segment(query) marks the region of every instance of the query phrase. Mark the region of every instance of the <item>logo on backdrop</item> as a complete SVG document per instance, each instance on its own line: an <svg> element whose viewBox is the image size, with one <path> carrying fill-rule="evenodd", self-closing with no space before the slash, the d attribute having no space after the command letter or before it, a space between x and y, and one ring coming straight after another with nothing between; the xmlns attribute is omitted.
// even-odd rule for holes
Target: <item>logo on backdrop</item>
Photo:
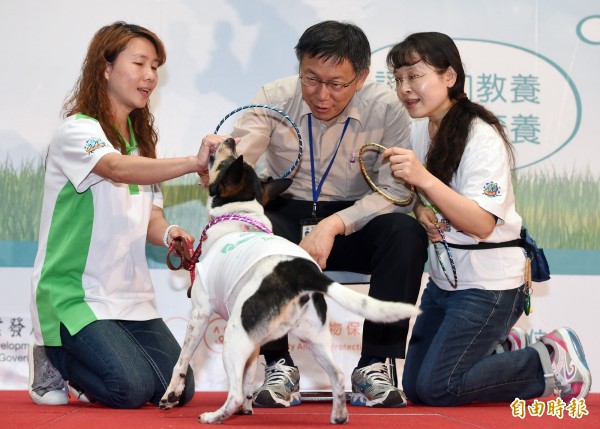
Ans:
<svg viewBox="0 0 600 429"><path fill-rule="evenodd" d="M226 328L227 323L224 319L219 316L214 316L210 321L206 331L203 338L206 346L210 351L216 354L222 354L223 350L225 328Z"/></svg>
<svg viewBox="0 0 600 429"><path fill-rule="evenodd" d="M578 23L576 31L579 38L584 42L593 45L600 45L600 15L593 15L584 18Z"/></svg>
<svg viewBox="0 0 600 429"><path fill-rule="evenodd" d="M473 39L455 39L465 67L466 77L465 90L470 100L484 105L500 118L506 128L508 136L517 150L516 168L524 168L535 164L556 154L572 140L578 131L581 120L581 101L576 86L566 72L550 59L528 49L514 45L493 41ZM375 50L372 56L371 74L375 80L385 84L393 75L387 68L385 58L393 43Z"/></svg>

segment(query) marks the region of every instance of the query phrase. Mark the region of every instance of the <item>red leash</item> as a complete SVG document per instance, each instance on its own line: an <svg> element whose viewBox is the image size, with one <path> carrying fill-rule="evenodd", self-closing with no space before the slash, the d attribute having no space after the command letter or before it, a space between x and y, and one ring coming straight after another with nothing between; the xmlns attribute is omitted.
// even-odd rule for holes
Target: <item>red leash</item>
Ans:
<svg viewBox="0 0 600 429"><path fill-rule="evenodd" d="M172 240L168 250L166 261L167 266L172 270L178 270L182 268L190 272L191 283L187 293L188 297L191 297L191 291L195 278L196 271L195 267L202 253L202 243L206 240L208 229L218 223L229 220L240 221L253 225L259 230L268 234L272 234L271 229L255 219L237 214L225 214L211 220L204 229L201 234L199 244L194 252L192 244L187 238L177 237ZM174 265L171 261L171 257L174 253L180 258L179 265Z"/></svg>

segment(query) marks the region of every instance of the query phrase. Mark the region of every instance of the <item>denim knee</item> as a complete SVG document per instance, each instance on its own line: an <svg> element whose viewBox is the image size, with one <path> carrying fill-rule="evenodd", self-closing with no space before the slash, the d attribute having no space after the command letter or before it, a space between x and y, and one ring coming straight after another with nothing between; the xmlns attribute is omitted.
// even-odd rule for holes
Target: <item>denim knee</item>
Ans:
<svg viewBox="0 0 600 429"><path fill-rule="evenodd" d="M449 385L444 386L437 383L430 377L422 377L416 381L416 394L422 404L430 406L456 406L464 403L464 401L457 395L451 392Z"/></svg>
<svg viewBox="0 0 600 429"><path fill-rule="evenodd" d="M100 401L108 407L119 409L137 409L145 405L150 401L154 394L155 388L153 376L150 372L148 376L142 377L123 378L116 383L107 383L106 387L107 391L107 397Z"/></svg>
<svg viewBox="0 0 600 429"><path fill-rule="evenodd" d="M407 398L411 403L416 405L419 404L423 404L417 393L416 382L416 377L412 376L412 374L408 374L406 369L403 374L402 383L402 389L405 394Z"/></svg>

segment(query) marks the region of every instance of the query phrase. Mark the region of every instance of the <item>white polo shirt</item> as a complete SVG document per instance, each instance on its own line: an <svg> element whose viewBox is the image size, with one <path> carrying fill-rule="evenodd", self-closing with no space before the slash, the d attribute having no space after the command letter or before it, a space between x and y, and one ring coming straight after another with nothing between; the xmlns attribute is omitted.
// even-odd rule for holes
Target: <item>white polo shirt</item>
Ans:
<svg viewBox="0 0 600 429"><path fill-rule="evenodd" d="M64 120L55 133L48 147L38 248L33 270L31 310L37 344L61 346L59 328L61 321L73 335L93 321L102 319L147 320L160 317L154 303L154 291L148 269L145 250L147 230L152 206L163 207L162 195L156 185L133 185L114 183L92 173L92 169L103 156L109 153L121 154L111 145L97 120L83 115L74 115Z"/></svg>
<svg viewBox="0 0 600 429"><path fill-rule="evenodd" d="M494 128L480 119L475 119L472 124L468 140L458 168L450 183L451 189L474 201L485 210L496 216L498 220L492 234L483 241L494 243L519 239L522 220L515 209L515 201L509 161L503 140ZM523 284L525 258L523 250L519 246L481 250L466 250L450 248L457 272L458 289L476 288L494 290L503 290L517 288ZM431 142L428 131L428 120L415 120L411 127L411 143L418 158L425 166L425 158ZM429 247L429 274L436 285L445 290L455 290L449 283L438 259L432 243ZM478 240L449 225L444 232L448 243L461 244L477 244ZM454 282L452 268L443 244L439 242L437 246L448 277ZM418 192L424 204L433 208L439 221L443 222L444 216L432 204L423 193Z"/></svg>
<svg viewBox="0 0 600 429"><path fill-rule="evenodd" d="M310 255L299 246L279 236L262 232L237 232L227 234L217 240L200 260L198 267L200 284L208 294L213 311L228 320L242 285L238 285L239 280L260 260L273 255L282 255L307 259L316 264Z"/></svg>

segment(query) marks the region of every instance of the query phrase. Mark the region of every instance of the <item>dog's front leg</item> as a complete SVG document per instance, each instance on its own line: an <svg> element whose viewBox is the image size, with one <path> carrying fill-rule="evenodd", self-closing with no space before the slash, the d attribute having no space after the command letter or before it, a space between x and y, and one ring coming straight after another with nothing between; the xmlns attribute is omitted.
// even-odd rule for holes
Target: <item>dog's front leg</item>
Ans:
<svg viewBox="0 0 600 429"><path fill-rule="evenodd" d="M161 409L168 409L178 404L185 385L185 378L191 358L199 345L207 328L210 315L211 315L210 307L207 300L200 305L195 305L192 311L190 320L187 329L181 353L179 358L173 370L172 377L169 385L159 404Z"/></svg>
<svg viewBox="0 0 600 429"><path fill-rule="evenodd" d="M243 379L246 365L250 357L256 353L257 345L250 338L242 326L241 321L238 317L232 316L229 321L226 329L224 338L223 359L224 366L229 382L229 392L226 401L221 408L213 412L203 413L200 417L201 423L220 423L238 411L242 406L244 402Z"/></svg>

